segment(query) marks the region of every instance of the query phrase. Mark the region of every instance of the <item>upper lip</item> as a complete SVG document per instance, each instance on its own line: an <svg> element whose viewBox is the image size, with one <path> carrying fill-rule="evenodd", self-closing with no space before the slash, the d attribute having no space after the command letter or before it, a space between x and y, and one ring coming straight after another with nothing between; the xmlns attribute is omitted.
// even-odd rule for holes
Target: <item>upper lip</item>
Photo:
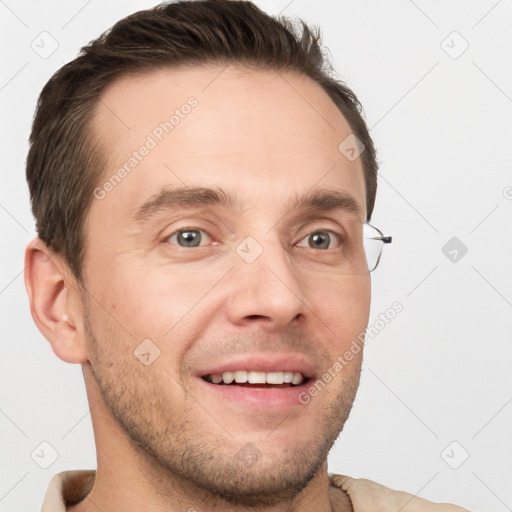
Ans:
<svg viewBox="0 0 512 512"><path fill-rule="evenodd" d="M269 372L287 371L301 373L304 377L309 378L313 377L314 373L313 367L305 357L298 354L290 353L274 354L252 353L250 354L244 354L237 357L233 357L228 360L207 367L197 371L195 375L202 377L206 375L221 374L225 372L232 372L240 370L252 371Z"/></svg>

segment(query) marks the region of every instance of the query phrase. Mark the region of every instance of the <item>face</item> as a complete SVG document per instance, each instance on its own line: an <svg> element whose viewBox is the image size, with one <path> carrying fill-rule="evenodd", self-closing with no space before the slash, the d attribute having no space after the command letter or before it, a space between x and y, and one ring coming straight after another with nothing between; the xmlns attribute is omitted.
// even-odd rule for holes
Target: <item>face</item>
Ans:
<svg viewBox="0 0 512 512"><path fill-rule="evenodd" d="M103 94L92 128L108 154L108 163L87 218L87 253L84 265L88 354L95 380L107 409L140 454L156 468L178 476L236 503L271 502L304 487L317 473L349 414L359 381L362 351L337 372L332 366L367 326L370 301L370 274L361 270L360 235L366 214L364 180L360 159L348 161L337 147L352 131L329 97L311 79L293 74L211 66L157 72L120 79ZM292 207L298 198L319 193L338 193L335 209L320 208L320 202ZM324 379L313 396L306 393L316 381ZM330 370L331 379L321 377Z"/></svg>

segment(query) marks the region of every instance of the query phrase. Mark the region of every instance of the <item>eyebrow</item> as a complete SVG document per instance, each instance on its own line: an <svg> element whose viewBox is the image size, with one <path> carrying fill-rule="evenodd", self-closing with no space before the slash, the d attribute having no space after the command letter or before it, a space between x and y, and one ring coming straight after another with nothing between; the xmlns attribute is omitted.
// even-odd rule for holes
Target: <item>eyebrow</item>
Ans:
<svg viewBox="0 0 512 512"><path fill-rule="evenodd" d="M185 186L172 189L165 188L150 198L139 207L135 209L132 218L134 222L143 223L163 212L184 209L192 209L204 206L220 206L238 212L244 212L248 206L235 194L227 191L220 187L206 187ZM361 206L352 196L344 192L326 189L321 189L301 195L295 194L285 206L288 212L297 211L322 211L343 210L361 217L363 213Z"/></svg>

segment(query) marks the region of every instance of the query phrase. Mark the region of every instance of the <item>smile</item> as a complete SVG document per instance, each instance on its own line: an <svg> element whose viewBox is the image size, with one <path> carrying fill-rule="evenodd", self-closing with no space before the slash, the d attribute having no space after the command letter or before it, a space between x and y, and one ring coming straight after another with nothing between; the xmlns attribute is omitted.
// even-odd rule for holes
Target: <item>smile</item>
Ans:
<svg viewBox="0 0 512 512"><path fill-rule="evenodd" d="M239 384L260 385L279 385L296 386L302 384L305 379L304 375L300 372L282 371L265 372L259 371L254 371L238 370L233 372L229 371L216 374L208 374L202 377L206 381L210 383L222 385L235 385Z"/></svg>

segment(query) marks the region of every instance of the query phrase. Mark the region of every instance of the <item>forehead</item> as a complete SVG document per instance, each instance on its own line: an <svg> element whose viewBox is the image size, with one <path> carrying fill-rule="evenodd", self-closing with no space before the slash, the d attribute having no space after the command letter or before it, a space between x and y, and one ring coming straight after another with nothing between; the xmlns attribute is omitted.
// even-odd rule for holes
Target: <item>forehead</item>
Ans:
<svg viewBox="0 0 512 512"><path fill-rule="evenodd" d="M324 189L331 187L352 194L365 212L363 173L360 158L350 162L339 150L339 146L351 133L348 123L329 97L315 81L296 73L255 70L242 66L206 66L161 70L123 77L109 86L98 103L92 125L93 132L106 153L107 165L98 186L107 190L104 200L94 202L91 211L111 208L111 215L126 215L136 204L142 204L164 188L188 185L215 186L236 189L239 195L254 199L255 209L259 198L265 197L274 204L285 203L288 197L309 191L317 185Z"/></svg>

